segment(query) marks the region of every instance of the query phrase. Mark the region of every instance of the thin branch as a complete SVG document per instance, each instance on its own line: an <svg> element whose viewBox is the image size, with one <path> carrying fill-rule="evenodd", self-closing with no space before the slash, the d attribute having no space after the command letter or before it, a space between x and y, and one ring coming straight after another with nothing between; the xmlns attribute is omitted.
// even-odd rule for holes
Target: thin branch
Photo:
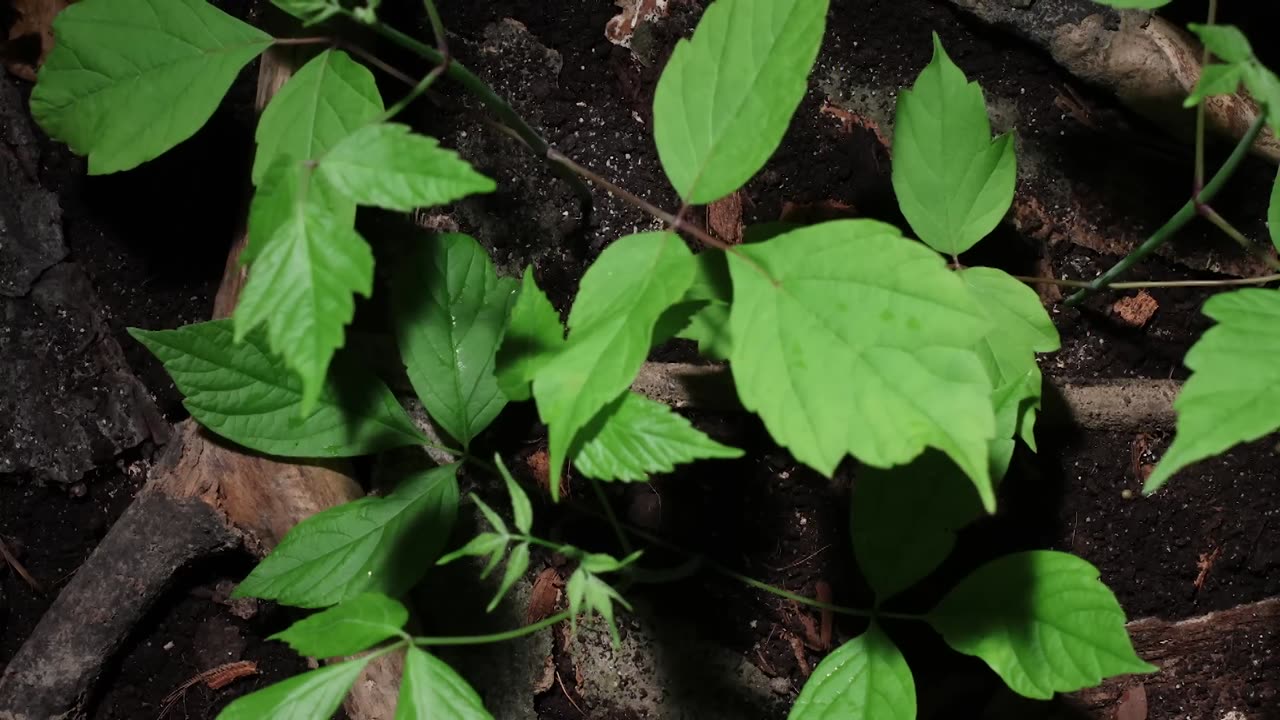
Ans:
<svg viewBox="0 0 1280 720"><path fill-rule="evenodd" d="M1238 244L1244 249L1258 258L1273 270L1280 270L1280 261L1275 258L1264 248L1251 240L1233 226L1210 206L1200 203L1198 210L1200 214Z"/></svg>
<svg viewBox="0 0 1280 720"><path fill-rule="evenodd" d="M593 478L589 481L607 519L619 542L624 555L630 555L633 548L627 535L622 528L605 492L598 481Z"/></svg>
<svg viewBox="0 0 1280 720"><path fill-rule="evenodd" d="M1114 281L1162 245L1197 214L1197 205L1207 204L1212 200L1238 168L1264 126L1266 118L1261 113L1241 139L1231 154L1207 185L1193 198L1189 200L1162 226L1137 248L1082 289L1075 293L1066 300L1067 305L1076 305L1091 293L1109 285L1114 287Z"/></svg>
<svg viewBox="0 0 1280 720"><path fill-rule="evenodd" d="M1126 289L1220 287L1260 285L1280 281L1280 273L1256 277L1215 280L1153 281L1114 282L1097 288L1094 281L1080 281L1040 277L1012 276L1017 280L1030 284L1050 285L1091 290L1100 289Z"/></svg>
<svg viewBox="0 0 1280 720"><path fill-rule="evenodd" d="M311 37L289 38L273 38L273 44L279 46L293 46L323 44L335 44L334 38L323 36L313 36Z"/></svg>
<svg viewBox="0 0 1280 720"><path fill-rule="evenodd" d="M537 622L507 631L484 635L432 637L428 636L412 637L413 643L417 645L436 646L447 646L486 644L507 641L529 635L568 619L571 614L567 611L562 611Z"/></svg>
<svg viewBox="0 0 1280 720"><path fill-rule="evenodd" d="M356 43L344 43L340 47L356 55L369 64L412 88L419 82L408 74L391 65Z"/></svg>
<svg viewBox="0 0 1280 720"><path fill-rule="evenodd" d="M1206 109L1204 99L1197 106L1195 146L1194 193L1198 194L1203 186L1205 175L1205 161ZM1208 13L1206 24L1213 25L1216 21L1218 6L1218 0L1209 0ZM1208 65L1212 56L1211 52L1205 47L1202 54L1201 67L1202 69Z"/></svg>
<svg viewBox="0 0 1280 720"><path fill-rule="evenodd" d="M2 538L0 538L0 555L9 566L35 591L40 594L44 594L44 589L40 583L29 573L25 567L10 550Z"/></svg>

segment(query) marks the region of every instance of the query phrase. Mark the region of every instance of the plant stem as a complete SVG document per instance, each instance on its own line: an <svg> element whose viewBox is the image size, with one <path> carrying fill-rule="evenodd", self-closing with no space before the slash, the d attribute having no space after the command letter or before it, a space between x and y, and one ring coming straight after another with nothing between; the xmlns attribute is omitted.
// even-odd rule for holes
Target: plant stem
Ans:
<svg viewBox="0 0 1280 720"><path fill-rule="evenodd" d="M340 47L358 56L364 61L412 88L416 85L416 80L406 73L396 68L356 43L342 43Z"/></svg>
<svg viewBox="0 0 1280 720"><path fill-rule="evenodd" d="M667 224L674 231L685 231L707 246L728 252L732 251L731 246L708 233L698 226L684 222L679 215L674 215L658 207L575 162L554 148L549 148L546 152L546 157L551 161L567 168L574 173L601 187L611 194L646 212Z"/></svg>
<svg viewBox="0 0 1280 720"><path fill-rule="evenodd" d="M335 39L325 36L314 36L310 37L288 38L273 38L273 45L284 46L310 45L317 44L333 44Z"/></svg>
<svg viewBox="0 0 1280 720"><path fill-rule="evenodd" d="M1246 155L1264 126L1266 116L1260 115L1249 128L1223 165L1197 196L1190 199L1162 226L1149 238L1131 253L1066 300L1067 305L1076 305L1090 294L1105 286L1112 285L1114 280L1126 272L1169 239L1197 214L1197 208L1211 201L1234 173Z"/></svg>
<svg viewBox="0 0 1280 720"><path fill-rule="evenodd" d="M545 157L550 145L500 96L482 80L460 62L449 62L443 73L483 104L505 124L516 132L538 157ZM368 25L375 31L404 48L439 66L447 65L445 56L436 49L384 23L378 22ZM590 192L578 177L553 164L554 171L571 185L587 208L591 203ZM360 22L352 10L344 8L340 11L352 20Z"/></svg>
<svg viewBox="0 0 1280 720"><path fill-rule="evenodd" d="M1237 278L1222 280L1151 281L1118 282L1104 285L1105 289L1187 288L1202 287L1224 287L1260 285L1280 281L1280 273L1249 278ZM1093 281L1082 281L1026 276L1012 276L1016 279L1028 284L1040 284L1076 288L1094 289Z"/></svg>
<svg viewBox="0 0 1280 720"><path fill-rule="evenodd" d="M1240 245L1244 249L1258 258L1273 270L1280 270L1280 262L1261 246L1255 243L1234 227L1211 207L1207 205L1201 205L1199 211L1202 216L1221 230L1225 234Z"/></svg>
<svg viewBox="0 0 1280 720"><path fill-rule="evenodd" d="M1205 168L1204 156L1205 152L1206 118L1206 109L1205 104L1203 100L1197 107L1195 146L1194 192L1198 193L1204 184ZM1209 0L1206 25L1215 25L1218 7L1218 0ZM1210 50L1206 47L1203 51L1201 65L1202 69L1209 64L1211 57Z"/></svg>
<svg viewBox="0 0 1280 720"><path fill-rule="evenodd" d="M571 614L567 611L562 611L537 622L511 630L483 635L459 636L443 636L439 637L423 636L413 637L414 644L421 646L449 646L487 644L508 641L529 635L568 619Z"/></svg>
<svg viewBox="0 0 1280 720"><path fill-rule="evenodd" d="M633 550L629 539L620 524L608 499L599 482L594 479L588 480L618 541L623 551L623 555L629 555Z"/></svg>

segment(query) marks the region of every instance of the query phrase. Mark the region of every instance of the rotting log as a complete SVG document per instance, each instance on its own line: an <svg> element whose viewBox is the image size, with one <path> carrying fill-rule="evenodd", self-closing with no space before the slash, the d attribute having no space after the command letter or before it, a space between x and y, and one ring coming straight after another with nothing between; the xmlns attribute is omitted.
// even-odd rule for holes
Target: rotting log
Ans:
<svg viewBox="0 0 1280 720"><path fill-rule="evenodd" d="M86 701L105 665L170 584L175 574L190 563L241 544L259 556L267 554L296 523L318 511L359 498L363 493L342 463L293 463L266 457L226 444L188 420L181 423L137 497L66 586L0 677L0 720L49 720L84 717ZM399 678L402 659L398 653L373 659L347 699L346 707L352 720L392 718L399 683L369 679ZM260 111L295 69L293 49L276 47L265 52L260 65L256 108ZM238 259L248 237L242 229L228 257L212 317L229 317L247 274Z"/></svg>
<svg viewBox="0 0 1280 720"><path fill-rule="evenodd" d="M1122 103L1173 133L1189 137L1194 126L1194 116L1183 107L1184 100L1198 82L1202 71L1199 44L1178 26L1148 11L1110 9L1089 0L1038 0L1034 2L1012 2L1008 0L946 0L950 4L988 24L1007 29L1046 50L1060 66L1082 80L1113 93ZM1238 140L1261 112L1258 104L1243 94L1210 97L1206 102L1206 125L1219 134ZM1270 132L1261 134L1253 147L1254 153L1274 163L1280 161L1280 138Z"/></svg>
<svg viewBox="0 0 1280 720"><path fill-rule="evenodd" d="M1128 623L1127 628L1139 655L1161 669L1150 675L1119 677L1071 695L1066 701L1092 718L1113 718L1127 691L1140 686L1152 708L1193 707L1203 711L1212 705L1214 714L1199 717L1223 718L1236 711L1238 717L1271 717L1280 703L1280 659L1274 651L1280 644L1280 598L1273 598L1181 621L1142 619Z"/></svg>

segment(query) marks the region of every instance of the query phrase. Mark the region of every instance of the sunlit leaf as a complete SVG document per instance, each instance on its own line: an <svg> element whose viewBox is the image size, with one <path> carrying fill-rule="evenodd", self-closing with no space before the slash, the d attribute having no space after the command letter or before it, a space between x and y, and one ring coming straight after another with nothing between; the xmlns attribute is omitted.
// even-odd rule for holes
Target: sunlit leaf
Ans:
<svg viewBox="0 0 1280 720"><path fill-rule="evenodd" d="M318 397L314 411L303 418L301 381L271 354L262 333L253 331L240 344L235 342L231 320L217 320L164 331L129 330L130 334L144 344L163 364L184 397L184 405L202 426L245 447L269 454L290 457L325 457L365 455L426 440L389 390L373 373L346 359L339 359Z"/></svg>
<svg viewBox="0 0 1280 720"><path fill-rule="evenodd" d="M928 620L954 650L983 659L1012 690L1027 697L1049 699L1057 692L1070 692L1099 684L1102 680L1119 674L1152 672L1158 669L1137 657L1125 627L1125 614L1110 590L1099 579L1099 572L1086 561L1062 552L1032 551L1005 556L980 567L954 587L929 615Z"/></svg>
<svg viewBox="0 0 1280 720"><path fill-rule="evenodd" d="M497 382L503 393L514 402L531 398L530 384L539 369L552 359L564 346L564 328L556 311L534 280L531 268L526 268L515 304L510 311L509 320L496 359Z"/></svg>
<svg viewBox="0 0 1280 720"><path fill-rule="evenodd" d="M933 58L912 87L899 95L892 151L892 181L900 208L917 236L936 250L951 255L961 254L991 232L1006 214L1013 200L1016 178L1013 135L1007 134L993 140L982 91L976 83L969 83L961 70L950 60L935 33Z"/></svg>
<svg viewBox="0 0 1280 720"><path fill-rule="evenodd" d="M515 281L498 278L486 251L472 237L451 233L413 239L398 262L392 289L393 319L399 346L412 385L431 417L450 435L465 446L495 418L507 402L494 377L494 357L515 291Z"/></svg>
<svg viewBox="0 0 1280 720"><path fill-rule="evenodd" d="M729 259L734 288L731 322L735 348L730 363L742 404L760 415L773 438L790 450L797 459L829 476L846 453L869 465L886 468L910 462L928 446L944 451L970 477L988 509L995 507L986 449L995 432L990 381L973 348L989 329L989 321L968 290L935 252L902 237L896 228L868 219L827 222L787 233L765 242L742 246Z"/></svg>
<svg viewBox="0 0 1280 720"><path fill-rule="evenodd" d="M733 192L758 172L777 147L807 89L807 79L823 37L828 0L718 0L707 6L692 38L678 42L658 82L654 99L654 136L664 171L684 201L704 205Z"/></svg>
<svg viewBox="0 0 1280 720"><path fill-rule="evenodd" d="M398 601L381 594L368 593L355 596L334 607L314 614L269 637L287 643L296 653L317 658L326 658L356 654L398 634L409 618L408 610Z"/></svg>
<svg viewBox="0 0 1280 720"><path fill-rule="evenodd" d="M241 69L272 43L273 38L202 0L82 0L61 11L52 22L56 41L41 69L29 103L33 117L50 136L67 143L78 154L87 155L89 174L105 174L129 169L158 156L193 135L209 119Z"/></svg>
<svg viewBox="0 0 1280 720"><path fill-rule="evenodd" d="M659 232L625 236L608 247L585 274L569 318L569 337L563 349L538 370L532 386L541 419L548 425L550 462L549 477L559 478L570 449L581 430L601 409L628 390L648 353L657 321L666 309L679 300L694 278L694 258L682 240L673 233ZM559 482L551 482L553 498L558 496Z"/></svg>
<svg viewBox="0 0 1280 720"><path fill-rule="evenodd" d="M474 689L446 663L417 647L409 647L405 660L405 669L396 710L395 720L493 720L492 716L485 710L481 699Z"/></svg>
<svg viewBox="0 0 1280 720"><path fill-rule="evenodd" d="M816 667L797 698L787 720L916 720L916 700L913 676L902 654L877 624L872 623L865 633L836 649Z"/></svg>
<svg viewBox="0 0 1280 720"><path fill-rule="evenodd" d="M1258 439L1280 428L1280 364L1276 360L1280 351L1280 291L1269 289L1245 289L1217 294L1207 301L1202 311L1216 322L1185 355L1184 364L1193 371L1173 404L1177 413L1176 434L1173 442L1145 483L1145 492L1152 492L1160 487L1175 473L1193 463L1221 453L1237 444Z"/></svg>
<svg viewBox="0 0 1280 720"><path fill-rule="evenodd" d="M235 700L218 714L217 720L312 720L332 717L348 691L368 662L368 657L323 667L285 680Z"/></svg>
<svg viewBox="0 0 1280 720"><path fill-rule="evenodd" d="M397 597L420 579L444 545L452 530L458 508L457 465L450 465L410 475L387 497L367 497L326 510L301 521L235 590L236 596L265 598L300 607L326 607L370 591Z"/></svg>

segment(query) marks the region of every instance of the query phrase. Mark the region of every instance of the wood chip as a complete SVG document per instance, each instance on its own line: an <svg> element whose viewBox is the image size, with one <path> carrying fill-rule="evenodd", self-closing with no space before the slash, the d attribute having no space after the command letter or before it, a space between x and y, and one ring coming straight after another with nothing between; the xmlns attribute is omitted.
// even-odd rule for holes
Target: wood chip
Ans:
<svg viewBox="0 0 1280 720"><path fill-rule="evenodd" d="M1112 307L1113 314L1124 324L1134 328L1141 328L1149 321L1159 307L1158 302L1148 293L1144 290L1140 290L1137 295L1122 298L1114 303Z"/></svg>
<svg viewBox="0 0 1280 720"><path fill-rule="evenodd" d="M737 191L706 206L706 220L709 231L714 235L728 244L735 245L741 243L743 232L743 197L741 191Z"/></svg>
<svg viewBox="0 0 1280 720"><path fill-rule="evenodd" d="M1118 720L1147 720L1148 714L1148 706L1145 688L1144 684L1138 684L1129 688L1124 692L1116 706L1114 718Z"/></svg>
<svg viewBox="0 0 1280 720"><path fill-rule="evenodd" d="M668 0L615 0L615 5L622 9L620 13L608 21L605 30L605 36L611 43L624 47L630 47L632 37L637 26L644 22L659 19L666 16Z"/></svg>
<svg viewBox="0 0 1280 720"><path fill-rule="evenodd" d="M556 568L552 567L547 567L538 574L533 583L526 615L526 624L532 624L551 616L557 609L560 603L565 582Z"/></svg>
<svg viewBox="0 0 1280 720"><path fill-rule="evenodd" d="M68 5L67 0L14 0L13 6L18 16L9 32L5 55L5 66L13 75L30 82L36 82L36 73L54 44L52 22L55 16Z"/></svg>

